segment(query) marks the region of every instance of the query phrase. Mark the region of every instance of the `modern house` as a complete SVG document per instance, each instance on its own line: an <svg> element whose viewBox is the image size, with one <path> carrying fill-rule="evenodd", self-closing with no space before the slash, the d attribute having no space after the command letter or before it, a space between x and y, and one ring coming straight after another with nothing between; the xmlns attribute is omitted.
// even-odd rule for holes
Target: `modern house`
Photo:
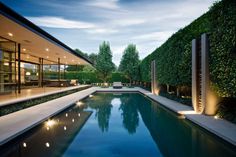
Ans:
<svg viewBox="0 0 236 157"><path fill-rule="evenodd" d="M46 80L49 81L54 81L58 84L63 86L63 70L65 70L65 66L68 65L91 64L91 62L82 56L77 53L72 49L65 44L54 37L31 22L11 9L0 2L0 60L0 94L13 93L20 93L22 88L26 86L29 88L33 86L37 86L42 87L45 83L44 75L44 71L53 68L57 73L57 77L53 80Z"/></svg>

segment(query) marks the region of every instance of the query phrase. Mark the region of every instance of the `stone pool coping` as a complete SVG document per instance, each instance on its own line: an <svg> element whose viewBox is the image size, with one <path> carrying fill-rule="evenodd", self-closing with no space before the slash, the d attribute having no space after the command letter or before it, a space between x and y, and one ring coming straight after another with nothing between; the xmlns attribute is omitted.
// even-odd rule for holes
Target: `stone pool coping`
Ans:
<svg viewBox="0 0 236 157"><path fill-rule="evenodd" d="M192 107L187 106L182 104L158 95L154 95L148 91L138 87L133 88L129 88L123 87L122 89L104 88L96 87L92 87L69 95L67 95L38 105L19 111L0 117L0 145L4 144L16 137L22 134L37 125L53 116L67 108L71 106L76 102L96 92L138 92L151 99L158 102L162 105L178 114L181 114L185 116L185 118L214 134L235 146L236 146L236 125L224 120L220 119L216 119L212 116L207 116L194 113Z"/></svg>

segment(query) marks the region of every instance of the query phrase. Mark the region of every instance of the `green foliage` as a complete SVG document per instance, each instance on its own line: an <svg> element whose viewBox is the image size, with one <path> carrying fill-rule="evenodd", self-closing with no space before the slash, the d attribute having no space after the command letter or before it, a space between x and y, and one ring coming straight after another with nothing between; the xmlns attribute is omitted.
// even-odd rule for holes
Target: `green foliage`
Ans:
<svg viewBox="0 0 236 157"><path fill-rule="evenodd" d="M139 71L138 66L139 68L140 59L139 61L139 56L138 52L136 48L136 45L130 44L129 44L126 49L125 49L120 63L119 70L120 71L124 73L130 81L131 82L133 80L137 80L139 75L138 76Z"/></svg>
<svg viewBox="0 0 236 157"><path fill-rule="evenodd" d="M209 11L194 21L189 25L172 35L167 41L148 56L144 58L140 65L140 73L141 81L150 81L150 66L152 60L156 60L157 78L159 83L164 84L168 84L174 86L191 86L191 43L192 39L200 37L201 34L206 33L210 34L210 76L212 83L212 85L216 90L219 96L227 96L236 97L236 51L236 4L236 0L222 0L214 5Z"/></svg>
<svg viewBox="0 0 236 157"><path fill-rule="evenodd" d="M66 78L64 79L76 79L78 80L80 84L99 83L102 83L103 81L97 76L96 72L91 72L79 71L75 71L73 72L67 72L65 76ZM119 82L125 83L129 82L128 78L127 80L124 74L122 73L117 72L113 72L111 75L111 76L107 81L108 83Z"/></svg>
<svg viewBox="0 0 236 157"><path fill-rule="evenodd" d="M210 69L211 79L213 86L216 90L219 95L225 97L236 97L236 0L225 0L213 6L209 14L210 24L210 58Z"/></svg>
<svg viewBox="0 0 236 157"><path fill-rule="evenodd" d="M89 56L90 61L94 64L94 67L96 65L97 61L97 57L98 55L94 53L91 53Z"/></svg>
<svg viewBox="0 0 236 157"><path fill-rule="evenodd" d="M115 68L114 63L112 61L112 54L109 43L104 41L100 46L99 48L99 52L97 58L97 62L96 67L98 74L99 77L105 82L107 81L111 73Z"/></svg>

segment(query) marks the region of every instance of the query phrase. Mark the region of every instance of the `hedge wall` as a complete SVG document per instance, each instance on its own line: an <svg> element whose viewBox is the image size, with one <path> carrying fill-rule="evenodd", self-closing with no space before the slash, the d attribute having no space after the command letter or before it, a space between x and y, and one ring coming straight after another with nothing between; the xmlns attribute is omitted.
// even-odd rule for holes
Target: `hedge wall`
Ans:
<svg viewBox="0 0 236 157"><path fill-rule="evenodd" d="M152 60L156 59L157 78L159 83L164 84L168 84L174 86L191 86L191 43L192 39L200 37L201 34L206 33L210 34L210 75L213 87L215 88L219 96L236 97L236 54L235 50L236 44L235 45L236 33L236 0L223 0L219 2L214 4L209 11L194 21L189 25L172 35L167 41L148 56L144 58L140 65L140 73L141 81L150 81L150 65Z"/></svg>
<svg viewBox="0 0 236 157"><path fill-rule="evenodd" d="M85 72L81 71L79 72L73 71L75 72L66 72L65 77L65 79L78 79L79 83L102 83L103 81L96 76L99 76L95 73L97 72ZM116 82L128 83L130 81L121 73L117 72L113 72L111 76L108 80L109 83Z"/></svg>

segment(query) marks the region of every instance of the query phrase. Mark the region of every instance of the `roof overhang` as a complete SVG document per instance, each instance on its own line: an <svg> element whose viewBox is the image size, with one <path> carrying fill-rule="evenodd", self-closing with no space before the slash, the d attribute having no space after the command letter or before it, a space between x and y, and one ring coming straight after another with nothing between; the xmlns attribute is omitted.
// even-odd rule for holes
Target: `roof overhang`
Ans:
<svg viewBox="0 0 236 157"><path fill-rule="evenodd" d="M58 58L60 58L60 63L63 64L73 65L84 64L93 64L86 58L85 58L63 43L51 35L34 24L28 20L12 10L0 2L0 22L1 20L0 28L0 36L15 42L21 44L21 60L35 63L39 63L39 58L44 58L44 64L58 64ZM13 36L8 36L10 32Z"/></svg>

